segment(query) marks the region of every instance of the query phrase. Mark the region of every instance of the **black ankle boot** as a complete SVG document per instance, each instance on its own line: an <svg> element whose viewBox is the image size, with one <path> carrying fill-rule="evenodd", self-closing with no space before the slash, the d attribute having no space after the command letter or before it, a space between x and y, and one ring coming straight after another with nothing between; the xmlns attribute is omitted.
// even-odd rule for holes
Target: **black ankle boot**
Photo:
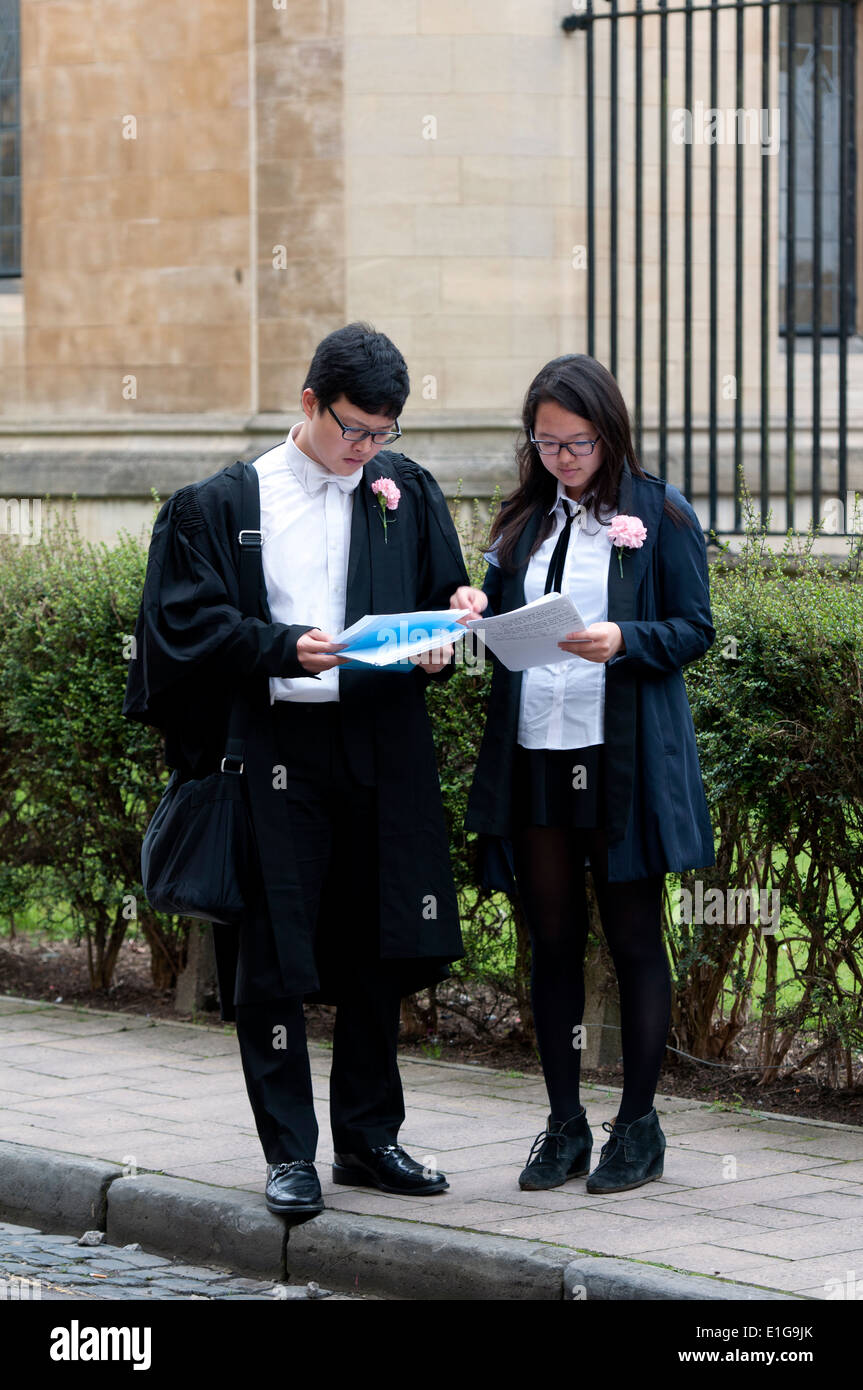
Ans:
<svg viewBox="0 0 863 1390"><path fill-rule="evenodd" d="M553 1121L549 1114L547 1129L536 1137L530 1152L527 1164L519 1176L519 1185L522 1190L544 1190L561 1185L572 1178L584 1176L588 1173L592 1148L592 1134L588 1124L584 1106L579 1114L562 1123Z"/></svg>
<svg viewBox="0 0 863 1390"><path fill-rule="evenodd" d="M602 1147L600 1161L587 1180L586 1191L591 1194L602 1194L629 1190L662 1176L664 1167L665 1137L660 1127L656 1111L654 1106L646 1115L628 1124L603 1124L603 1128L611 1134L608 1142Z"/></svg>

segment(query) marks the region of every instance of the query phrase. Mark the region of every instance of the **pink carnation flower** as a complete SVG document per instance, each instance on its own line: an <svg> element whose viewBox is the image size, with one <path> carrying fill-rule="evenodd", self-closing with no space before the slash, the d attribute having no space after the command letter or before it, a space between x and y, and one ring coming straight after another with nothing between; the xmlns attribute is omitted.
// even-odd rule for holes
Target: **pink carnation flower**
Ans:
<svg viewBox="0 0 863 1390"><path fill-rule="evenodd" d="M387 509L395 510L400 499L400 491L393 480L382 477L374 481L371 485L373 492L384 498Z"/></svg>
<svg viewBox="0 0 863 1390"><path fill-rule="evenodd" d="M608 530L608 538L614 544L628 548L641 548L648 532L639 517L620 514L613 518Z"/></svg>
<svg viewBox="0 0 863 1390"><path fill-rule="evenodd" d="M623 576L623 548L632 549L641 548L648 532L638 516L619 514L612 519L607 533L609 540L617 549L621 579Z"/></svg>
<svg viewBox="0 0 863 1390"><path fill-rule="evenodd" d="M381 517L384 527L384 538L387 543L386 531L388 523L386 515L386 510L393 510L397 508L401 493L399 489L393 480L385 477L380 477L371 484L371 489L377 496L381 512Z"/></svg>

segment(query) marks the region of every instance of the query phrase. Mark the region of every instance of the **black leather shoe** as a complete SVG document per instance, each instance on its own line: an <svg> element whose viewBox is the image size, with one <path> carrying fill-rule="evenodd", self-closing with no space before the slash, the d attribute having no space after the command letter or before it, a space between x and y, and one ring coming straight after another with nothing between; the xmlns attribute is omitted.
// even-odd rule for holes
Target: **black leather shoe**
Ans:
<svg viewBox="0 0 863 1390"><path fill-rule="evenodd" d="M294 1217L299 1221L310 1219L325 1209L320 1185L314 1165L311 1160L294 1160L269 1166L265 1194L267 1208L275 1214Z"/></svg>
<svg viewBox="0 0 863 1390"><path fill-rule="evenodd" d="M335 1154L332 1173L334 1183L375 1187L384 1192L402 1195L411 1195L441 1192L450 1188L445 1176L436 1170L428 1170L409 1156L397 1143L365 1150L360 1154Z"/></svg>

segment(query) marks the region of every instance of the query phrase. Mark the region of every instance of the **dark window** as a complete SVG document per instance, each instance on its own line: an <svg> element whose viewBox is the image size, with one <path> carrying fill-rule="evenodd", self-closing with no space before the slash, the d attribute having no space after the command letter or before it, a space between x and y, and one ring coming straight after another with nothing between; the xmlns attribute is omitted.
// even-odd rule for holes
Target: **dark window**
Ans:
<svg viewBox="0 0 863 1390"><path fill-rule="evenodd" d="M0 277L20 276L21 270L21 196L20 173L20 121L19 0L0 0Z"/></svg>
<svg viewBox="0 0 863 1390"><path fill-rule="evenodd" d="M842 58L840 4L794 4L793 52L789 37L789 5L780 6L780 111L781 133L779 225L780 229L779 310L781 331L787 331L787 290L790 259L793 281L795 333L812 334L814 304L820 304L820 328L825 335L839 333L840 299L839 254L841 230L854 222L854 178L849 178L845 209L840 206L840 103L844 99L853 113L853 66ZM816 286L815 245L815 158L817 137L821 187L820 276ZM788 238L788 189L789 159L793 159L795 185L793 205L793 241ZM846 303L854 304L854 257L848 256L846 264ZM815 9L820 10L820 51L816 57ZM789 67L793 63L794 84L793 110L789 105ZM820 132L816 132L816 83L820 98Z"/></svg>

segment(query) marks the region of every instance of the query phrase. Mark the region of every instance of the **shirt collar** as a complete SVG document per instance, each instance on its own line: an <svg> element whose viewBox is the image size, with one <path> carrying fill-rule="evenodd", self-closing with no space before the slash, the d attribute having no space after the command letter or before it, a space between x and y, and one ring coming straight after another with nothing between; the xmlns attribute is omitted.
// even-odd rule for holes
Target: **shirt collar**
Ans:
<svg viewBox="0 0 863 1390"><path fill-rule="evenodd" d="M553 504L548 508L549 514L558 508L565 517L566 510L562 505L562 500L566 501L574 519L580 515L582 516L586 515L586 509L579 503L569 497L565 490L565 486L560 478L557 479L557 494Z"/></svg>
<svg viewBox="0 0 863 1390"><path fill-rule="evenodd" d="M336 485L341 492L352 493L360 482L364 470L361 466L351 475L341 476L334 473L305 454L295 443L294 437L302 422L298 422L291 428L285 442L285 459L306 492L316 494L328 485Z"/></svg>

